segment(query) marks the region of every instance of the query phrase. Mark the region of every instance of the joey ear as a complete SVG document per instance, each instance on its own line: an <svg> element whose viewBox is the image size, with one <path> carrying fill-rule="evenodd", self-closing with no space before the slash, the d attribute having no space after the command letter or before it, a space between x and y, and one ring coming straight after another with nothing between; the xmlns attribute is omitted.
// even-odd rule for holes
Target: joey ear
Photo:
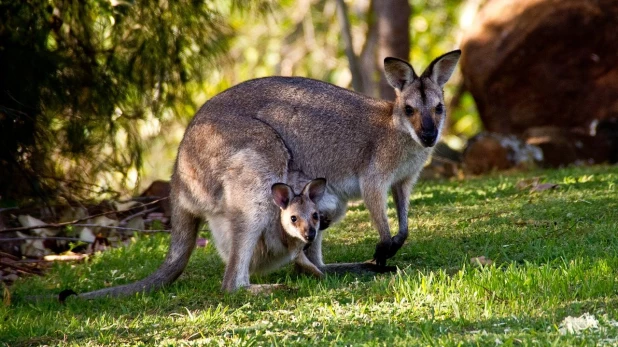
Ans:
<svg viewBox="0 0 618 347"><path fill-rule="evenodd" d="M396 58L392 57L388 57L384 59L384 69L386 78L388 82L392 87L401 91L406 84L413 81L417 76L412 66L407 62L403 60Z"/></svg>
<svg viewBox="0 0 618 347"><path fill-rule="evenodd" d="M458 61L461 55L461 50L456 50L445 54L433 60L431 63L423 73L422 76L424 77L428 77L442 88L450 78L455 69Z"/></svg>
<svg viewBox="0 0 618 347"><path fill-rule="evenodd" d="M274 201L280 208L285 209L289 206L290 201L293 199L294 195L292 188L286 184L282 183L275 183L271 188L272 197Z"/></svg>
<svg viewBox="0 0 618 347"><path fill-rule="evenodd" d="M317 178L307 183L303 189L302 194L308 197L312 202L317 203L322 198L325 192L326 188L326 178Z"/></svg>

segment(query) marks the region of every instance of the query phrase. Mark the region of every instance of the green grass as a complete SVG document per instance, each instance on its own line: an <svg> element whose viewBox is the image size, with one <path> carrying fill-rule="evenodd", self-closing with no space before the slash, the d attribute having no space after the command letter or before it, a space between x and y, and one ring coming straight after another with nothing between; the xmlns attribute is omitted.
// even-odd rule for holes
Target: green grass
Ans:
<svg viewBox="0 0 618 347"><path fill-rule="evenodd" d="M114 250L92 257L84 265L57 264L45 278L27 278L12 286L13 300L12 306L0 308L0 341L10 346L31 345L64 345L87 346L120 345L411 345L436 346L477 345L617 345L618 331L618 166L597 167L496 175L459 181L421 182L411 197L410 236L406 244L389 263L402 269L399 273L355 278L330 276L322 281L294 274L291 265L265 277L252 278L255 283L284 283L291 287L268 296L253 296L244 292L225 294L219 290L224 267L212 245L196 250L186 271L175 284L162 291L120 299L104 299L91 301L69 300L64 306L54 302L27 303L23 296L56 293L67 287L83 291L134 281L152 272L162 260L167 248L168 236L139 237L130 247ZM364 261L372 256L378 235L370 224L367 210L361 205L350 208L343 222L327 230L324 250L326 262ZM599 321L599 328L584 330L579 334L561 335L558 328L564 317L592 313ZM541 175L543 182L560 183L559 189L533 193L515 188L518 180ZM470 259L482 255L494 260L494 265L481 268L470 265ZM389 216L395 231L395 212L392 200L389 204Z"/></svg>

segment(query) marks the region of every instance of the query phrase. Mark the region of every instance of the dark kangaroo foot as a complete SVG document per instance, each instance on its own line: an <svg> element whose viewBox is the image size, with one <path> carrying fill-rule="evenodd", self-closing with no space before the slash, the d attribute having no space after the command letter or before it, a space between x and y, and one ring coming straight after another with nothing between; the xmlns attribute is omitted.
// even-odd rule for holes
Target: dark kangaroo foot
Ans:
<svg viewBox="0 0 618 347"><path fill-rule="evenodd" d="M392 239L385 242L381 242L377 244L376 249L373 260L378 266L382 266L386 267L386 260L394 256L403 245L405 241L406 236L402 237L399 234L392 237Z"/></svg>

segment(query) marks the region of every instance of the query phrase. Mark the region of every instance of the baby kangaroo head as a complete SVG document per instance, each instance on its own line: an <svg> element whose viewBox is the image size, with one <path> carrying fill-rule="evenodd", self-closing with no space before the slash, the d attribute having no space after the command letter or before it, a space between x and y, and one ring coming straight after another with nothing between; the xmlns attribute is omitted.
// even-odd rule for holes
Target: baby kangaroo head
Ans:
<svg viewBox="0 0 618 347"><path fill-rule="evenodd" d="M443 92L443 87L452 75L461 54L461 50L455 50L436 58L419 77L410 64L397 58L387 57L384 61L385 75L389 84L395 89L396 95L393 112L396 123L402 131L408 132L416 142L425 147L431 147L435 145L440 135L446 115Z"/></svg>
<svg viewBox="0 0 618 347"><path fill-rule="evenodd" d="M281 208L280 219L283 229L287 234L304 242L311 242L316 238L320 219L317 203L323 196L326 188L326 180L322 178L318 178L307 183L300 194L295 194L293 190L289 185L282 183L277 183L272 186L271 190L274 202Z"/></svg>

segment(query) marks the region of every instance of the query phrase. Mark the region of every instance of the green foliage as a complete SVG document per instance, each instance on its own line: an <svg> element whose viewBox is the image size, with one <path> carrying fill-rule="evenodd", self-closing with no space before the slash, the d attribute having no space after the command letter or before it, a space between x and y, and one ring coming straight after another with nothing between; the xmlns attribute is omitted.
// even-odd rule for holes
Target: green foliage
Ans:
<svg viewBox="0 0 618 347"><path fill-rule="evenodd" d="M171 1L30 0L0 2L0 144L0 196L4 205L32 196L41 198L62 196L101 197L102 193L136 187L144 172L147 180L169 178L177 146L187 121L201 104L222 90L248 79L270 75L297 75L320 79L349 88L351 77L340 37L340 24L337 19L335 1L325 0L247 1L243 0ZM433 0L412 2L411 35L411 60L420 70L435 56L457 47L460 33L462 11L470 1ZM355 50L359 55L366 40L370 5L368 1L347 1ZM478 131L480 125L473 103L464 98L459 107L451 112L454 133L469 136ZM457 85L456 76L448 88ZM453 95L456 90L447 90L447 96Z"/></svg>
<svg viewBox="0 0 618 347"><path fill-rule="evenodd" d="M4 198L49 194L69 196L91 194L91 184L105 188L112 182L126 183L128 168L142 166L140 126L142 122L192 113L194 106L185 86L189 80L198 83L206 77L214 57L225 51L232 31L212 3L197 1L113 1L33 0L29 1L3 1L0 6L0 143L2 150L0 156L0 195Z"/></svg>
<svg viewBox="0 0 618 347"><path fill-rule="evenodd" d="M27 303L23 296L55 293L67 287L82 291L130 282L150 274L163 259L168 243L167 234L140 238L127 248L113 250L94 257L81 265L58 264L48 276L19 281L13 288L13 306L0 308L0 340L11 345L75 344L81 346L121 345L198 345L241 344L264 345L429 345L444 346L477 345L614 345L618 331L618 303L615 298L618 287L618 236L617 167L602 166L493 176L458 181L422 182L411 197L410 238L390 263L402 269L399 273L373 277L329 276L322 281L294 274L291 266L264 277L252 278L255 283L284 283L292 288L264 296L253 296L244 292L223 295L219 289L224 268L212 245L196 250L186 271L175 284L162 291L125 298L87 301L69 300L66 306L51 302ZM364 205L351 206L345 220L326 232L325 251L326 262L364 261L372 255L377 236ZM593 315L599 320L599 328L585 330L578 334L564 335L559 332L560 323L567 316L577 317L585 313ZM520 179L539 175L545 182L561 184L558 189L538 192L517 189ZM493 266L477 267L470 265L470 259L482 255L494 260ZM396 213L391 200L388 212L393 228Z"/></svg>
<svg viewBox="0 0 618 347"><path fill-rule="evenodd" d="M467 1L451 0L430 0L428 1L412 1L412 5L413 11L410 23L411 51L410 57L412 61L424 67L428 65L435 57L457 48L459 43L460 25L460 17L462 9L465 5Z"/></svg>

